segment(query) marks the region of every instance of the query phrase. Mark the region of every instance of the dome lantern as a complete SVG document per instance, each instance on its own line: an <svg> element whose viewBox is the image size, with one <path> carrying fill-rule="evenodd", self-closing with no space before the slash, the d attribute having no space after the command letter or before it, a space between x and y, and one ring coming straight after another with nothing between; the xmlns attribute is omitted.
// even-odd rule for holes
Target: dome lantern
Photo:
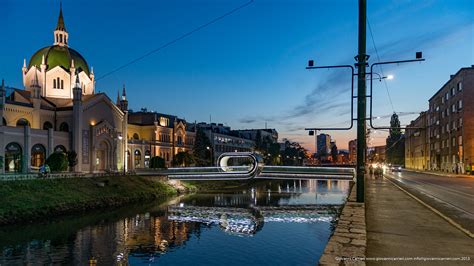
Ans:
<svg viewBox="0 0 474 266"><path fill-rule="evenodd" d="M65 26L62 11L62 3L60 3L60 11L56 28L54 32L54 45L64 46L68 46L68 33Z"/></svg>

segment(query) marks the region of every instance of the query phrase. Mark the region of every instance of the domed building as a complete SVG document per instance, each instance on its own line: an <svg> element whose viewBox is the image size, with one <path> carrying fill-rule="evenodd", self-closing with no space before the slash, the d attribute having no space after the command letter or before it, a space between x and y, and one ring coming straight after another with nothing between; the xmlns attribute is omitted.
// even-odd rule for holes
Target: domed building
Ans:
<svg viewBox="0 0 474 266"><path fill-rule="evenodd" d="M124 89L121 97L116 104L104 93L95 93L95 83L93 70L81 54L69 46L69 34L66 29L61 6L56 27L53 33L54 40L53 45L41 48L33 54L29 61L24 60L22 70L24 89L8 88L2 83L0 98L3 107L0 111L4 123L0 127L0 144L5 148L0 150L0 155L3 159L2 171L27 173L36 171L53 152L60 151L64 152L73 151L77 152L77 164L73 170L77 172L89 172L118 171L127 167L124 156L127 146L127 114L128 104Z"/></svg>
<svg viewBox="0 0 474 266"><path fill-rule="evenodd" d="M75 50L69 47L68 43L69 35L66 29L61 7L57 25L54 31L54 44L40 49L34 53L27 66L25 58L22 70L23 76L23 83L25 88L30 88L36 74L41 88L41 96L46 97L62 98L69 99L73 97L73 89L77 74L81 82L81 88L84 95L89 95L94 94L94 77L93 68L89 69L89 66L83 56Z"/></svg>
<svg viewBox="0 0 474 266"><path fill-rule="evenodd" d="M71 48L61 6L56 27L53 32L54 44L37 50L28 61L24 59L22 70L23 89L5 87L3 80L0 89L0 112L3 122L0 126L0 159L3 163L0 172L11 173L27 173L36 172L49 155L57 151L66 152L74 150L77 154L77 163L73 171L87 173L134 170L149 167L151 157L158 156L164 158L167 166L171 166L175 155L180 152L190 152L194 144L195 133L187 125L185 120L172 115L143 111L129 113L125 88L124 86L115 103L104 93L96 93L93 69L79 52Z"/></svg>

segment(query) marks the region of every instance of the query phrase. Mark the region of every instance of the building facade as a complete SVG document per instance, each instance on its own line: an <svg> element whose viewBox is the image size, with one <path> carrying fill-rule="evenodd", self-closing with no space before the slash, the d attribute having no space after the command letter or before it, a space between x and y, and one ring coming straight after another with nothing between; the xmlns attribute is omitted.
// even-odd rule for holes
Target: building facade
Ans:
<svg viewBox="0 0 474 266"><path fill-rule="evenodd" d="M3 122L0 128L0 156L3 161L2 172L13 173L25 173L37 171L49 155L58 151L62 152L75 151L77 155L77 164L73 171L88 173L114 171L124 171L147 168L152 156L159 156L165 159L167 166L171 166L175 153L190 151L194 145L195 133L187 130L186 121L175 116L145 111L129 113L125 85L115 103L104 93L96 93L94 72L82 55L70 47L69 33L66 29L62 9L60 8L57 24L53 32L53 44L42 48L35 52L29 60L24 59L22 69L23 89L6 87L3 81L0 90L0 113Z"/></svg>
<svg viewBox="0 0 474 266"><path fill-rule="evenodd" d="M0 155L3 159L2 172L29 172L38 168L50 154L56 151L67 151L74 150L77 154L77 164L74 170L78 172L89 172L117 170L126 166L121 155L126 150L127 110L121 108L114 103L103 93L95 93L94 73L82 55L75 50L69 47L69 34L66 29L62 13L60 9L57 25L53 33L54 44L43 48L35 52L28 62L24 60L22 70L24 89L8 88L2 83L0 94L1 114L3 122L0 128L0 143L3 147L0 151ZM120 101L126 105L126 98Z"/></svg>
<svg viewBox="0 0 474 266"><path fill-rule="evenodd" d="M357 140L355 139L350 141L349 142L348 146L349 150L349 162L352 164L356 164L357 158Z"/></svg>
<svg viewBox="0 0 474 266"><path fill-rule="evenodd" d="M428 123L429 119L428 112L421 112L419 117L418 117L410 123L405 131L405 166L406 168L422 170L430 170L430 149L428 131L429 133Z"/></svg>
<svg viewBox="0 0 474 266"><path fill-rule="evenodd" d="M331 136L327 134L318 134L316 138L316 152L320 154L323 152L324 153L329 154L330 152L331 144Z"/></svg>
<svg viewBox="0 0 474 266"><path fill-rule="evenodd" d="M185 120L172 115L168 115L155 112L149 112L144 110L139 112L129 112L128 117L128 133L127 137L128 141L127 160L130 169L148 168L151 157L158 156L164 159L167 167L171 167L175 155L180 152L187 152L192 153L195 137L195 131L187 131L187 124Z"/></svg>
<svg viewBox="0 0 474 266"><path fill-rule="evenodd" d="M210 123L198 123L197 127L201 128L209 139L211 143L213 162L216 162L218 158L222 153L229 152L251 152L255 151L255 141L245 138L241 137L238 131L231 130L231 128L222 124Z"/></svg>
<svg viewBox="0 0 474 266"><path fill-rule="evenodd" d="M474 162L474 66L462 68L454 75L429 99L428 124L428 133L430 157L430 162L429 169L450 172L463 172L466 166L471 166Z"/></svg>

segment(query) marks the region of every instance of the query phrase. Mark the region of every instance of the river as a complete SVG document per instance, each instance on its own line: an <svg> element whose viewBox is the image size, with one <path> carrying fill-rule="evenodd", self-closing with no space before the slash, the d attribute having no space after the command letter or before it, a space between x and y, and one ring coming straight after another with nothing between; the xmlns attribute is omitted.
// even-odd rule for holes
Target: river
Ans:
<svg viewBox="0 0 474 266"><path fill-rule="evenodd" d="M177 197L165 202L158 202L132 205L107 211L92 211L84 214L37 222L28 225L0 227L0 265L49 265L53 264L80 265L96 264L101 265L299 265L315 265L320 257L331 234L336 214L346 199L349 187L349 181L290 180L292 181L270 181L242 188L210 193L201 193Z"/></svg>

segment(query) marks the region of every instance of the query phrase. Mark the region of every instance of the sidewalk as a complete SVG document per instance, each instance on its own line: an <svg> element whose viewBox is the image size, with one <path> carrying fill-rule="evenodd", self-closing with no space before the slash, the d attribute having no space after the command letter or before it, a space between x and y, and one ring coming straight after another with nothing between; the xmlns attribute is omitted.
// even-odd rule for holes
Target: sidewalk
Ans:
<svg viewBox="0 0 474 266"><path fill-rule="evenodd" d="M376 262L367 261L368 265L413 265L474 265L474 240L450 224L442 218L418 202L384 178L367 177L366 182L366 214L367 236L367 258L405 258L409 257L446 258L470 257L470 261L430 261L424 262L420 261Z"/></svg>

